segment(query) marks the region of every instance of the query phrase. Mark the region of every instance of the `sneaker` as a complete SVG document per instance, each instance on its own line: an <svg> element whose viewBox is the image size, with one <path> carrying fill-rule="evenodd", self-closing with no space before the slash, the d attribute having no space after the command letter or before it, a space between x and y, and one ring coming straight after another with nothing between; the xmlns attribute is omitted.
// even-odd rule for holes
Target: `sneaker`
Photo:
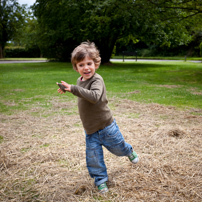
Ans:
<svg viewBox="0 0 202 202"><path fill-rule="evenodd" d="M135 164L138 163L139 160L137 155L135 151L134 150L131 154L131 155L128 156L129 160L133 163Z"/></svg>
<svg viewBox="0 0 202 202"><path fill-rule="evenodd" d="M98 186L98 189L99 193L103 194L108 192L108 188L105 181L103 184L102 182L102 184Z"/></svg>

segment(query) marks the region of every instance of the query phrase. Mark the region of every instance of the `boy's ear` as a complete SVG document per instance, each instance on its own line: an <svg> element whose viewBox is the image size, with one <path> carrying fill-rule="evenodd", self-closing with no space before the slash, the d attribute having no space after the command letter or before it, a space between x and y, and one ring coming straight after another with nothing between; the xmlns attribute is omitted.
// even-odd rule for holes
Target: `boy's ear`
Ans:
<svg viewBox="0 0 202 202"><path fill-rule="evenodd" d="M97 64L95 64L95 69L98 69L99 67L99 65Z"/></svg>

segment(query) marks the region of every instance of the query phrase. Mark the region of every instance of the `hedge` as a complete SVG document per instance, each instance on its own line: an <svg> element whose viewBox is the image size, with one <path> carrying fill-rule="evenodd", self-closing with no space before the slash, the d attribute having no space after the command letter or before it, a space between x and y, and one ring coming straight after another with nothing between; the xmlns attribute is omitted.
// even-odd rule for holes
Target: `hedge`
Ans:
<svg viewBox="0 0 202 202"><path fill-rule="evenodd" d="M30 49L26 49L22 47L15 48L11 47L6 47L4 51L4 54L5 58L39 58L40 56L40 51L38 47Z"/></svg>

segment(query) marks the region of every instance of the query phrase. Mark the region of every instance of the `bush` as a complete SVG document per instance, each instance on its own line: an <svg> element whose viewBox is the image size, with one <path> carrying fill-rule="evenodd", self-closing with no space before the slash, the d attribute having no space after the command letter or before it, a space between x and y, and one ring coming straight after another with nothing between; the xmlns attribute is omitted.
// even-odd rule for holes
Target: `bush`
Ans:
<svg viewBox="0 0 202 202"><path fill-rule="evenodd" d="M142 57L148 57L153 56L153 54L152 50L148 49L143 49L138 51L139 54L138 55Z"/></svg>
<svg viewBox="0 0 202 202"><path fill-rule="evenodd" d="M8 58L39 58L40 56L40 51L38 47L30 48L31 49L26 49L22 47L6 47L4 51L5 57Z"/></svg>
<svg viewBox="0 0 202 202"><path fill-rule="evenodd" d="M200 56L202 56L202 41L199 46L200 48Z"/></svg>

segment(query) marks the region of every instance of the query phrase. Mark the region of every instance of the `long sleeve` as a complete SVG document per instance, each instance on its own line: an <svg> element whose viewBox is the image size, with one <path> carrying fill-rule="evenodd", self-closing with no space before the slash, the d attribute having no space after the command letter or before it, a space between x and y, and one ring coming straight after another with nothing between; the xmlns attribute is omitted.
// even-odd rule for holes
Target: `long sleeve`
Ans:
<svg viewBox="0 0 202 202"><path fill-rule="evenodd" d="M91 103L95 104L96 103L99 101L101 96L103 92L103 86L101 80L95 80L94 82L93 80L90 86L90 89L86 89L83 87L81 87L77 85L72 85L71 90L71 92L75 95L88 101Z"/></svg>

